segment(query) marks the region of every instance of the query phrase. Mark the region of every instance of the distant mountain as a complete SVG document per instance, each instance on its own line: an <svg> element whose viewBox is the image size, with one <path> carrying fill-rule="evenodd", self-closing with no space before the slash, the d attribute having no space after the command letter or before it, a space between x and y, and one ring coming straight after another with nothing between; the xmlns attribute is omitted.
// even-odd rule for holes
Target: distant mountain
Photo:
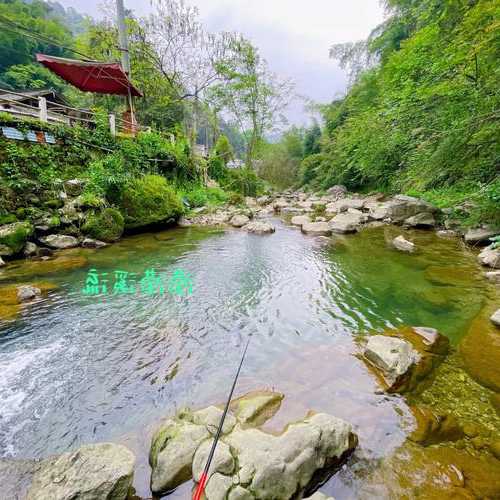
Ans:
<svg viewBox="0 0 500 500"><path fill-rule="evenodd" d="M49 6L49 17L57 20L71 31L73 35L77 35L85 31L85 24L89 16L80 13L72 7L66 8L57 1L47 0L41 0ZM25 3L29 4L33 3L33 0L24 0Z"/></svg>

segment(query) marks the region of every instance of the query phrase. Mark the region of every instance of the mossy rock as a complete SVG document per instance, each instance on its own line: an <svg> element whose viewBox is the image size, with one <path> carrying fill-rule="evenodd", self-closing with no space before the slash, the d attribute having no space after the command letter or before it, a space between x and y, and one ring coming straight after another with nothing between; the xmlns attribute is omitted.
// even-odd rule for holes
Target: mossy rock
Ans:
<svg viewBox="0 0 500 500"><path fill-rule="evenodd" d="M33 226L27 222L17 222L11 224L0 226L0 247L2 250L1 255L12 255L16 254L22 250L28 238L33 232Z"/></svg>
<svg viewBox="0 0 500 500"><path fill-rule="evenodd" d="M60 199L50 199L44 203L44 207L47 208L52 209L56 209L61 208L64 204L64 202Z"/></svg>
<svg viewBox="0 0 500 500"><path fill-rule="evenodd" d="M17 222L17 218L16 215L8 213L2 213L4 214L0 214L0 225L10 224L13 223Z"/></svg>
<svg viewBox="0 0 500 500"><path fill-rule="evenodd" d="M124 232L124 219L119 210L112 208L107 208L102 211L88 216L87 220L82 229L84 233L95 239L107 242L112 242L118 240Z"/></svg>
<svg viewBox="0 0 500 500"><path fill-rule="evenodd" d="M157 175L147 175L139 179L135 179L126 186L122 195L121 207L125 215L125 224L126 228L137 228L147 226L153 224L162 223L177 220L184 211L184 207L180 198L173 187L168 184L165 178Z"/></svg>

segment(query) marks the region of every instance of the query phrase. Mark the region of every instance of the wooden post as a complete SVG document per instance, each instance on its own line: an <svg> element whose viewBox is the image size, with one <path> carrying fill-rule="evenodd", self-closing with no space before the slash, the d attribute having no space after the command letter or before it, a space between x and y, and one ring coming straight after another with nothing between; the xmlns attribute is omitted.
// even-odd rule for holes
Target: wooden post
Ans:
<svg viewBox="0 0 500 500"><path fill-rule="evenodd" d="M44 122L48 122L47 105L46 98L42 97L38 97L39 109L39 117L40 121Z"/></svg>
<svg viewBox="0 0 500 500"><path fill-rule="evenodd" d="M112 136L116 136L116 119L115 114L111 113L110 115L109 113L109 120L110 132Z"/></svg>

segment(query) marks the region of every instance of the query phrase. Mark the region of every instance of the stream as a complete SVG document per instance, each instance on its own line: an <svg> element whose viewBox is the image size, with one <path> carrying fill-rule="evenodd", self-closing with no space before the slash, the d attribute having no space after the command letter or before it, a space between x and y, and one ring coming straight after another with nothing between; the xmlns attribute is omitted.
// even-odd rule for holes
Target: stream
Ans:
<svg viewBox="0 0 500 500"><path fill-rule="evenodd" d="M309 409L333 414L352 423L361 443L351 461L363 465L355 478L347 465L321 489L339 500L356 497L355 490L378 460L399 448L413 428L413 418L403 397L383 394L363 362L355 356L364 335L403 325L434 327L449 337L452 346L456 346L491 293L473 254L457 239L438 238L433 232L415 231L412 235L420 251L415 256L397 252L388 243L399 231L391 227L365 229L355 236L326 238L307 237L295 228L273 218L277 233L261 237L241 231L204 228L174 229L128 237L102 250L76 249L63 252L50 262L13 262L0 272L0 286L44 282L53 287L46 296L10 316L0 317L0 457L17 459L38 458L73 449L85 443L112 441L127 445L138 459L134 483L138 496L150 497L147 457L152 431L160 419L187 405L196 408L224 401L247 336L253 336L238 386L237 395L259 388L276 390L286 394L281 410L266 426L277 430L290 421L301 419ZM154 269L166 289L144 292L112 293L115 271L126 271L139 280ZM192 280L192 294L177 294L167 290L168 277L179 270ZM82 293L90 269L108 280L108 291L95 296ZM168 498L188 498L188 483Z"/></svg>

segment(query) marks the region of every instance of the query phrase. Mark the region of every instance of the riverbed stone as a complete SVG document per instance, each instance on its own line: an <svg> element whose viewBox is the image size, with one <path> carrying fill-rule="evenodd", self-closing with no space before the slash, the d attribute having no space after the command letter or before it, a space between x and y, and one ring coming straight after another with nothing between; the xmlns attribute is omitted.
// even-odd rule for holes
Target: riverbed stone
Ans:
<svg viewBox="0 0 500 500"><path fill-rule="evenodd" d="M309 222L302 225L301 229L303 233L312 235L321 236L327 236L331 235L331 229L327 222Z"/></svg>
<svg viewBox="0 0 500 500"><path fill-rule="evenodd" d="M464 238L467 243L472 244L481 244L490 245L490 238L491 238L499 234L499 231L488 227L483 227L481 228L476 228L470 229L465 233Z"/></svg>
<svg viewBox="0 0 500 500"><path fill-rule="evenodd" d="M228 445L222 441L218 441L216 449L212 461L210 471L211 474L218 472L222 474L229 475L233 473L235 466L235 460ZM194 456L192 466L192 476L197 483L200 478L208 459L214 440L210 439L211 440L205 440L197 449Z"/></svg>
<svg viewBox="0 0 500 500"><path fill-rule="evenodd" d="M361 212L359 213L347 212L349 213L341 213L337 215L332 219L330 221L328 225L332 232L337 233L344 234L356 232L358 231L361 225L365 220L364 216Z"/></svg>
<svg viewBox="0 0 500 500"><path fill-rule="evenodd" d="M72 236L60 234L52 234L47 236L39 238L41 242L51 248L56 249L64 249L73 248L78 246L78 239Z"/></svg>
<svg viewBox="0 0 500 500"><path fill-rule="evenodd" d="M392 243L393 245L396 249L405 252L412 253L416 250L415 244L404 238L404 236L400 235L393 239Z"/></svg>
<svg viewBox="0 0 500 500"><path fill-rule="evenodd" d="M35 243L31 242L26 242L26 243L23 250L23 255L27 258L37 255L38 251L38 247Z"/></svg>
<svg viewBox="0 0 500 500"><path fill-rule="evenodd" d="M473 378L482 385L500 394L500 338L498 327L493 324L490 319L492 312L491 308L486 307L472 322L467 333L460 343L459 348L466 369Z"/></svg>
<svg viewBox="0 0 500 500"><path fill-rule="evenodd" d="M409 438L415 442L425 446L435 444L446 441L456 441L464 437L464 432L460 426L458 421L452 414L439 413L427 407L412 406L410 409L415 419L416 427Z"/></svg>
<svg viewBox="0 0 500 500"><path fill-rule="evenodd" d="M292 217L291 222L291 224L297 226L301 226L305 224L310 223L311 221L310 217L305 215L301 215L303 216L296 216Z"/></svg>
<svg viewBox="0 0 500 500"><path fill-rule="evenodd" d="M371 217L376 220L382 220L389 219L395 223L401 223L409 218L422 213L426 213L435 214L439 212L439 209L433 205L423 200L405 195L396 195L393 199L383 203L370 212Z"/></svg>
<svg viewBox="0 0 500 500"><path fill-rule="evenodd" d="M500 327L500 309L497 309L490 318L491 322L498 327Z"/></svg>
<svg viewBox="0 0 500 500"><path fill-rule="evenodd" d="M275 227L271 224L267 222L261 221L253 221L243 226L243 229L250 233L263 235L264 234L270 234L275 232Z"/></svg>
<svg viewBox="0 0 500 500"><path fill-rule="evenodd" d="M211 406L193 413L192 420L193 423L199 425L204 425L211 435L215 435L218 429L219 424L222 417L223 411L219 408L215 406ZM222 429L222 435L226 434L232 431L237 422L235 417L231 414L227 414Z"/></svg>
<svg viewBox="0 0 500 500"><path fill-rule="evenodd" d="M330 476L343 463L356 446L357 439L348 422L326 414L309 414L304 420L288 425L280 434L269 434L258 427L273 416L279 407L283 398L283 394L264 391L254 391L231 402L228 415L234 422L221 437L215 453L206 490L206 500L249 500L261 498L279 498L285 500L301 497L309 487L313 492L318 471L326 471ZM152 468L151 487L154 494L164 494L192 477L196 480L200 477L213 442L213 437L207 429L207 420L214 429L222 410L213 406L196 412L184 411L162 423L153 437L150 458Z"/></svg>
<svg viewBox="0 0 500 500"><path fill-rule="evenodd" d="M282 401L284 398L284 394L272 391L253 391L243 396L232 401L230 407L232 412L240 423L256 426L262 425L279 411Z"/></svg>
<svg viewBox="0 0 500 500"><path fill-rule="evenodd" d="M236 214L231 218L230 223L231 226L239 228L245 225L245 224L249 223L250 219L246 215Z"/></svg>
<svg viewBox="0 0 500 500"><path fill-rule="evenodd" d="M0 226L0 256L11 256L21 251L25 245L27 240L33 233L33 226L27 222L16 222Z"/></svg>
<svg viewBox="0 0 500 500"><path fill-rule="evenodd" d="M3 259L2 258L1 256L0 259L0 267L2 267L6 265Z"/></svg>
<svg viewBox="0 0 500 500"><path fill-rule="evenodd" d="M396 392L404 393L418 389L424 388L432 371L443 361L449 350L449 339L433 328L404 326L396 329L385 330L382 335L371 336L364 349L363 358L379 380L386 391L390 393ZM372 353L366 352L370 346ZM371 340L376 336L376 340ZM393 339L394 341L383 339Z"/></svg>
<svg viewBox="0 0 500 500"><path fill-rule="evenodd" d="M426 228L430 228L436 226L436 220L433 214L428 212L422 212L408 218L404 220L404 225L409 227Z"/></svg>
<svg viewBox="0 0 500 500"><path fill-rule="evenodd" d="M135 460L134 454L122 445L107 443L100 443L84 446L73 452L68 452L56 457L47 459L42 462L40 468L35 474L30 488L27 495L27 500L67 500L71 499L100 500L126 500L133 480Z"/></svg>
<svg viewBox="0 0 500 500"><path fill-rule="evenodd" d="M26 302L32 300L37 297L41 296L42 292L41 289L31 285L25 285L17 287L17 298L19 303Z"/></svg>
<svg viewBox="0 0 500 500"><path fill-rule="evenodd" d="M500 285L500 271L491 271L485 273L485 277L490 281L494 283L499 283Z"/></svg>
<svg viewBox="0 0 500 500"><path fill-rule="evenodd" d="M289 202L284 198L278 198L278 199L274 201L273 206L274 210L279 212L282 209L289 206Z"/></svg>
<svg viewBox="0 0 500 500"><path fill-rule="evenodd" d="M500 248L494 248L490 246L484 249L478 256L478 262L484 266L488 266L496 269L500 269Z"/></svg>
<svg viewBox="0 0 500 500"><path fill-rule="evenodd" d="M374 335L369 338L363 354L366 359L375 365L375 367L381 370L383 376L389 387L393 387L410 369L419 359L418 353L413 348L410 342L401 339L380 335Z"/></svg>
<svg viewBox="0 0 500 500"><path fill-rule="evenodd" d="M84 238L84 239L80 245L84 248L93 248L97 249L98 248L102 248L108 246L108 244L102 241L90 238Z"/></svg>
<svg viewBox="0 0 500 500"><path fill-rule="evenodd" d="M342 185L335 185L333 186L327 190L327 194L332 197L337 199L340 198L344 197L347 193L348 191L346 187Z"/></svg>

